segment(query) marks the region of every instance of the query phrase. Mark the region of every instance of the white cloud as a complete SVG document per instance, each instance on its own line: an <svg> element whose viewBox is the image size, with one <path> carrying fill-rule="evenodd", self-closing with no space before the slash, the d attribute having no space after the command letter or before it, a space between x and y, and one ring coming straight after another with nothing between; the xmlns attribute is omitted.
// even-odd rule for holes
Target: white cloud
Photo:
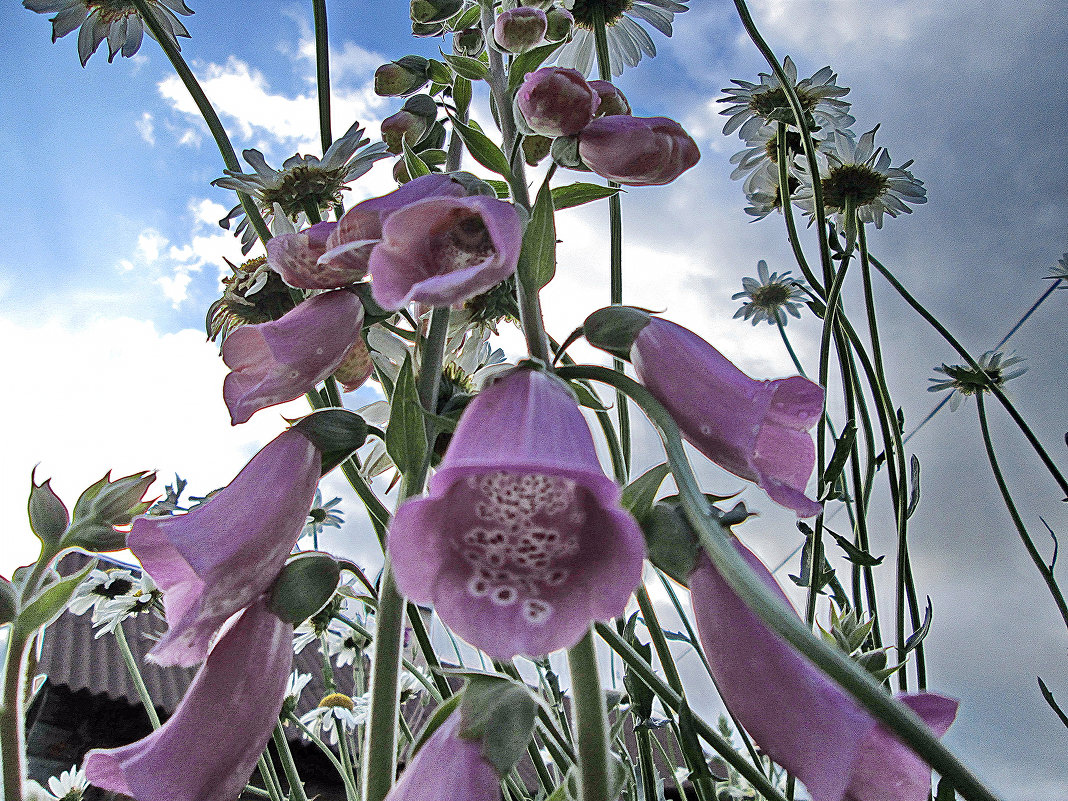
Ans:
<svg viewBox="0 0 1068 801"><path fill-rule="evenodd" d="M137 245L137 254L146 262L151 263L157 260L163 248L168 244L168 240L157 231L153 229L147 229L139 235Z"/></svg>
<svg viewBox="0 0 1068 801"><path fill-rule="evenodd" d="M143 140L150 145L155 145L153 115L145 111L139 121L135 122L135 126L140 134Z"/></svg>

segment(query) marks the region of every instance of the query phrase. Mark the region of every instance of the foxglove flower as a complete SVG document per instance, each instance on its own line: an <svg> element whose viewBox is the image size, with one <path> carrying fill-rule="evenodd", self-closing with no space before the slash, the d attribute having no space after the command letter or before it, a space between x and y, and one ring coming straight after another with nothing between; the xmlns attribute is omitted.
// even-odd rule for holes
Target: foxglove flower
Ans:
<svg viewBox="0 0 1068 801"><path fill-rule="evenodd" d="M759 380L748 377L708 343L687 329L652 316L633 341L631 356L638 378L672 415L687 439L704 455L727 470L760 486L775 502L797 512L799 517L813 517L821 511L821 505L803 494L815 464L815 448L808 430L814 426L823 410L824 392L820 386L800 376L771 380Z"/></svg>
<svg viewBox="0 0 1068 801"><path fill-rule="evenodd" d="M429 497L408 501L397 510L388 538L389 553L400 591L416 603L433 604L442 620L461 637L496 658L509 659L517 655L539 656L574 645L595 621L619 616L640 580L645 544L635 521L619 505L619 489L600 468L591 433L574 398L563 382L541 371L519 368L501 376L476 396L464 411L438 472L431 478Z"/></svg>
<svg viewBox="0 0 1068 801"><path fill-rule="evenodd" d="M268 589L278 575L303 528L320 475L320 453L312 443L296 430L287 430L262 449L227 486L202 505L183 515L137 518L128 539L129 546L163 592L168 628L150 654L158 664L190 666L204 660L214 635L231 615L249 605Z"/></svg>
<svg viewBox="0 0 1068 801"><path fill-rule="evenodd" d="M165 725L140 741L119 748L89 751L83 765L89 781L96 786L133 797L137 801L234 801L241 793L276 725L292 663L291 643L293 628L269 611L263 599L252 604L220 638L177 709Z"/></svg>
<svg viewBox="0 0 1068 801"><path fill-rule="evenodd" d="M224 362L232 371L224 380L223 395L234 425L246 422L258 410L298 398L329 376L339 367L359 339L363 318L363 307L356 295L344 290L338 290L309 298L278 320L256 325L241 326L228 336L221 349Z"/></svg>
<svg viewBox="0 0 1068 801"><path fill-rule="evenodd" d="M703 553L689 579L691 600L701 642L725 705L765 753L804 783L814 801L925 801L930 785L930 768L832 681L771 630L739 598ZM955 717L957 701L936 695L924 693L899 697L941 737ZM768 570L755 555L735 540L735 547L761 580L788 606L789 602Z"/></svg>
<svg viewBox="0 0 1068 801"><path fill-rule="evenodd" d="M580 132L578 142L579 154L585 165L598 175L621 184L635 186L669 184L698 162L700 153L696 143L676 121L661 117L644 118L625 115L610 115L595 119Z"/></svg>
<svg viewBox="0 0 1068 801"><path fill-rule="evenodd" d="M494 767L482 757L482 741L478 739L467 739L460 736L461 718L459 712L453 712L427 740L405 768L396 784L386 797L386 801L438 801L447 797L464 799L464 801L499 801L501 796L500 781Z"/></svg>
<svg viewBox="0 0 1068 801"><path fill-rule="evenodd" d="M514 273L518 260L522 236L518 214L510 204L483 196L466 197L433 197L407 205L389 214L382 225L382 240L370 253L370 269L374 299L383 308L397 311L413 301L432 306L447 306L462 302L489 289Z"/></svg>
<svg viewBox="0 0 1068 801"><path fill-rule="evenodd" d="M527 74L516 95L516 102L527 125L534 133L548 137L554 137L577 134L591 122L601 103L600 95L577 70L555 67L546 67Z"/></svg>

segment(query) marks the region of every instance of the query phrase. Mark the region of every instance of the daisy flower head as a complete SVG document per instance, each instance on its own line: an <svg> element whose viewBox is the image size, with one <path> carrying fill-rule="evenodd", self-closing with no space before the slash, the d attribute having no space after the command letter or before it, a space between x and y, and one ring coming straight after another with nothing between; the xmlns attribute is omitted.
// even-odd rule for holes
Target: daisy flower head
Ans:
<svg viewBox="0 0 1068 801"><path fill-rule="evenodd" d="M1058 262L1056 267L1054 267L1050 275L1045 276L1046 278L1068 282L1068 253L1066 253Z"/></svg>
<svg viewBox="0 0 1068 801"><path fill-rule="evenodd" d="M376 161L390 156L384 142L371 143L364 135L364 130L357 121L344 135L332 143L322 158L297 154L287 159L279 170L270 167L261 152L255 149L244 150L243 156L255 171L250 174L226 169L226 175L213 181L213 185L247 193L256 200L268 224L280 211L287 219L297 222L309 207L323 211L340 202L345 185L367 173ZM247 253L255 243L256 235L239 203L219 224L228 229L232 220L238 220L235 235L241 237L243 253Z"/></svg>
<svg viewBox="0 0 1068 801"><path fill-rule="evenodd" d="M749 204L744 210L748 214L754 217L753 222L764 218L773 212L782 210L782 197L777 172L767 169L761 169L754 172L746 182L746 197ZM787 184L789 193L792 200L800 184L799 179L792 174L787 175Z"/></svg>
<svg viewBox="0 0 1068 801"><path fill-rule="evenodd" d="M316 549L318 538L326 527L340 528L343 522L343 513L335 508L341 501L341 497L336 497L324 504L321 490L316 489L312 506L309 512L307 521L302 532L302 536L312 536Z"/></svg>
<svg viewBox="0 0 1068 801"><path fill-rule="evenodd" d="M1017 356L1013 353L994 350L982 354L977 360L980 370L975 369L969 365L951 365L943 364L934 370L947 378L936 377L929 379L932 383L927 390L931 392L952 390L949 403L952 412L959 408L965 397L975 395L989 390L991 386L1003 387L1008 381L1018 377L1026 371L1026 367L1020 366L1026 359Z"/></svg>
<svg viewBox="0 0 1068 801"><path fill-rule="evenodd" d="M298 705L301 693L311 680L311 675L306 673L301 673L297 670L293 670L290 675L286 685L282 708L281 717L285 719L294 712Z"/></svg>
<svg viewBox="0 0 1068 801"><path fill-rule="evenodd" d="M120 569L97 569L92 570L89 575L76 589L68 605L69 610L76 615L82 615L91 609L95 611L97 607L134 589L136 580L130 570Z"/></svg>
<svg viewBox="0 0 1068 801"><path fill-rule="evenodd" d="M725 136L737 131L743 140L748 140L763 126L771 123L782 122L792 125L796 122L784 86L776 74L759 73L760 84L735 79L731 81L737 85L723 89L724 95L717 102L728 104L720 113L729 117L723 128ZM856 120L848 114L850 103L839 99L850 91L848 87L841 87L836 84L837 76L828 65L808 78L797 81L797 67L788 55L783 61L783 70L797 95L810 127L845 132Z"/></svg>
<svg viewBox="0 0 1068 801"><path fill-rule="evenodd" d="M92 619L93 626L97 628L94 638L98 638L104 634L112 632L126 619L144 613L155 612L162 620L162 593L146 571L137 579L132 587L124 593L96 605Z"/></svg>
<svg viewBox="0 0 1068 801"><path fill-rule="evenodd" d="M78 45L79 58L83 67L104 40L108 40L109 64L118 53L127 58L137 53L147 27L132 0L23 0L24 7L37 13L56 13L51 20L53 31L52 38L53 42L79 28ZM189 38L190 34L175 14L187 16L194 13L182 0L146 0L146 6L154 19L174 47L181 50L176 37ZM148 30L149 36L156 37Z"/></svg>
<svg viewBox="0 0 1068 801"><path fill-rule="evenodd" d="M609 57L613 77L621 75L625 67L635 67L644 56L653 57L657 54L654 41L639 21L644 21L667 37L671 37L674 15L688 10L688 0L561 0L561 5L574 16L573 38L555 55L558 66L573 68L586 76L591 73L596 59L594 26L602 14L606 28Z"/></svg>
<svg viewBox="0 0 1068 801"><path fill-rule="evenodd" d="M751 321L754 326L765 319L769 325L785 326L787 322L786 312L800 320L799 306L806 300L802 282L790 276L790 271L770 273L765 260L759 260L758 265L758 279L747 277L743 278L743 291L732 295L733 300L744 299L743 305L735 312L734 319L741 318Z"/></svg>
<svg viewBox="0 0 1068 801"><path fill-rule="evenodd" d="M366 722L370 705L364 697L354 699L341 693L331 693L323 698L319 705L301 717L300 722L313 734L321 739L325 738L330 745L337 745L339 741L339 732L354 732L356 727Z"/></svg>
<svg viewBox="0 0 1068 801"><path fill-rule="evenodd" d="M48 781L48 788L51 794L59 801L80 801L89 785L84 772L75 764L70 769L61 773L58 777L51 777Z"/></svg>
<svg viewBox="0 0 1068 801"><path fill-rule="evenodd" d="M926 191L922 182L907 169L913 163L912 159L897 167L893 167L887 149L873 145L877 126L854 142L848 135L837 132L826 150L826 175L820 178L823 192L823 206L842 223L843 213L850 204L855 209L860 222L875 224L876 228L881 228L884 214L895 217L900 213L912 213L907 204L926 204ZM809 214L815 214L813 178L806 164L798 164L802 185L797 197L798 204Z"/></svg>

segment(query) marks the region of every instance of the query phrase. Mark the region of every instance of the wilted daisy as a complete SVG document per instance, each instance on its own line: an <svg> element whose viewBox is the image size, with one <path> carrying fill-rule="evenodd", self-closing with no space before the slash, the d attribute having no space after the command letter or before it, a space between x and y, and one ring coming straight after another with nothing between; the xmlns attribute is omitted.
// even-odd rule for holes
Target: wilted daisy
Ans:
<svg viewBox="0 0 1068 801"><path fill-rule="evenodd" d="M74 592L68 605L69 610L76 615L80 615L104 603L132 591L137 581L129 570L121 569L110 569L104 570L95 568Z"/></svg>
<svg viewBox="0 0 1068 801"><path fill-rule="evenodd" d="M251 174L227 170L226 175L213 181L213 185L247 193L257 201L267 223L276 215L276 204L289 219L297 221L311 206L322 211L341 201L341 193L346 184L358 178L370 170L376 160L390 156L384 142L369 144L370 140L363 137L364 131L357 121L344 135L332 143L322 158L297 154L287 159L279 171L268 166L262 153L255 149L243 150L244 159L256 170ZM238 203L219 224L228 229L232 220L239 220L234 235L241 235L242 253L247 253L255 243L256 235L244 214L243 208Z"/></svg>
<svg viewBox="0 0 1068 801"><path fill-rule="evenodd" d="M37 13L56 13L50 21L53 27L52 42L79 28L78 47L80 62L84 66L106 37L108 44L110 63L119 52L124 57L130 57L138 51L146 28L132 0L23 0L24 7ZM189 37L188 31L175 15L190 15L194 13L180 0L146 0L146 5L153 17L176 49L181 50L176 37ZM149 29L148 34L155 38Z"/></svg>
<svg viewBox="0 0 1068 801"><path fill-rule="evenodd" d="M370 705L365 697L353 698L342 693L331 693L323 698L319 705L301 717L300 722L316 736L327 741L331 745L338 745L340 731L352 732L360 725L366 722Z"/></svg>
<svg viewBox="0 0 1068 801"><path fill-rule="evenodd" d="M214 342L221 336L223 340L234 330L244 325L255 325L279 319L295 306L290 289L278 273L268 267L264 255L244 262L238 267L227 261L234 274L222 279L224 294L210 305L205 318L205 327L208 338Z"/></svg>
<svg viewBox="0 0 1068 801"><path fill-rule="evenodd" d="M730 104L719 113L730 116L722 132L728 135L737 130L742 140L749 140L762 126L781 121L793 126L795 119L782 84L775 74L759 73L760 84L732 79L736 86L723 89L724 95L717 102ZM783 70L794 88L809 125L830 131L846 131L856 121L848 112L850 104L839 99L850 91L848 87L836 86L837 76L828 65L810 77L798 81L796 66L788 55L784 60Z"/></svg>
<svg viewBox="0 0 1068 801"><path fill-rule="evenodd" d="M1015 356L1013 352L995 351L985 352L976 360L981 370L977 370L968 365L951 365L943 364L934 371L944 374L947 378L936 377L929 379L932 383L927 390L931 392L940 391L948 389L952 391L949 403L951 411L958 409L965 397L988 391L992 385L1002 388L1008 381L1021 376L1027 368L1019 365L1026 359Z"/></svg>
<svg viewBox="0 0 1068 801"><path fill-rule="evenodd" d="M556 62L559 66L573 68L585 75L590 75L596 60L594 35L595 11L598 7L602 10L605 22L612 75L619 76L626 67L635 67L644 55L655 57L656 49L652 38L638 20L644 21L668 37L672 36L673 15L688 11L687 0L561 0L561 5L573 15L575 20L573 39L557 52Z"/></svg>
<svg viewBox="0 0 1068 801"><path fill-rule="evenodd" d="M127 618L154 611L162 618L162 594L151 577L145 571L135 582L133 587L125 593L97 604L93 613L92 622L96 630L94 637L98 638L106 633L112 632Z"/></svg>
<svg viewBox="0 0 1068 801"><path fill-rule="evenodd" d="M746 299L734 315L735 320L740 317L751 322L754 326L765 320L771 325L779 324L784 327L787 323L786 312L800 320L799 306L807 300L800 281L789 276L791 271L770 273L765 259L758 262L758 280L750 277L743 278L743 291L732 295L733 300Z"/></svg>
<svg viewBox="0 0 1068 801"><path fill-rule="evenodd" d="M342 512L334 509L341 501L341 497L336 497L324 504L321 490L317 489L314 498L312 506L309 512L307 521L302 532L302 536L309 536L313 538L314 547L318 549L318 537L325 527L340 528L343 522Z"/></svg>
<svg viewBox="0 0 1068 801"><path fill-rule="evenodd" d="M821 180L824 208L836 215L839 224L846 206L851 203L861 222L874 224L881 229L884 213L894 218L900 213L912 213L906 203L919 204L926 203L926 192L921 181L907 169L913 163L911 159L898 167L891 166L891 157L885 148L873 146L877 126L854 142L847 135L837 132L826 150L827 164L826 175ZM798 170L803 184L795 199L806 212L814 214L815 206L811 172L804 163L798 163Z"/></svg>
<svg viewBox="0 0 1068 801"><path fill-rule="evenodd" d="M746 183L752 185L750 189L745 192L749 205L743 210L754 217L753 222L764 218L774 211L782 211L782 201L780 187L777 174L773 174L770 170L757 170ZM791 199L800 185L800 181L792 175L788 175L787 184Z"/></svg>

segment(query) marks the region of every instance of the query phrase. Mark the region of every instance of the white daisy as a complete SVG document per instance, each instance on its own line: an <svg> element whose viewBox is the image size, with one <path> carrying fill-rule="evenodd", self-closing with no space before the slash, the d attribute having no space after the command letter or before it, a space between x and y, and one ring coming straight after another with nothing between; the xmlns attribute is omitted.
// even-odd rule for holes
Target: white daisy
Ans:
<svg viewBox="0 0 1068 801"><path fill-rule="evenodd" d="M80 616L91 609L95 611L97 606L132 591L137 581L129 570L115 568L106 570L94 568L76 589L68 604L69 611Z"/></svg>
<svg viewBox="0 0 1068 801"><path fill-rule="evenodd" d="M1058 262L1056 267L1052 271L1050 275L1045 276L1046 278L1059 280L1068 282L1068 253L1066 253Z"/></svg>
<svg viewBox="0 0 1068 801"><path fill-rule="evenodd" d="M324 505L321 490L316 489L314 499L303 530L301 536L311 536L313 540L313 547L318 548L318 538L325 527L340 528L343 522L342 511L334 509L341 501L341 497L336 497Z"/></svg>
<svg viewBox="0 0 1068 801"><path fill-rule="evenodd" d="M907 169L913 163L911 159L898 167L893 167L887 149L873 145L877 126L854 142L846 135L836 132L833 141L826 149L826 168L821 168L824 208L835 215L839 223L847 202L851 200L861 222L874 223L877 229L882 227L884 213L894 218L900 213L912 213L907 204L926 204L926 192L921 181ZM815 213L815 206L811 174L805 163L798 163L798 171L803 185L794 200L809 214Z"/></svg>
<svg viewBox="0 0 1068 801"><path fill-rule="evenodd" d="M746 183L751 186L746 192L747 199L750 205L743 210L754 217L753 222L764 218L774 211L781 211L782 207L780 187L777 173L766 169L756 171ZM788 174L787 183L792 199L801 183L793 174Z"/></svg>
<svg viewBox="0 0 1068 801"><path fill-rule="evenodd" d="M626 67L635 67L644 56L655 57L656 48L652 38L638 20L644 21L666 36L671 38L674 15L688 10L688 0L561 0L561 5L573 14L575 21L573 38L556 53L556 64L576 69L584 75L590 75L596 62L594 26L594 10L598 5L603 10L612 75L619 76Z"/></svg>
<svg viewBox="0 0 1068 801"><path fill-rule="evenodd" d="M51 777L48 781L48 787L51 794L59 801L80 801L89 785L84 773L77 765L73 765L70 770L62 772L59 777Z"/></svg>
<svg viewBox="0 0 1068 801"><path fill-rule="evenodd" d="M300 718L300 722L316 736L327 741L331 745L338 745L340 731L354 732L356 727L366 722L369 710L369 702L366 695L355 699L341 693L331 693L322 699L319 705Z"/></svg>
<svg viewBox="0 0 1068 801"><path fill-rule="evenodd" d="M728 135L737 130L742 140L749 140L762 126L781 121L793 126L795 120L782 84L775 74L759 73L760 84L735 79L731 80L738 86L723 89L724 95L717 102L730 104L719 113L730 116L723 129L723 133ZM828 65L809 77L797 82L797 68L788 55L784 60L783 71L794 87L810 126L831 131L846 131L856 121L848 112L850 103L838 99L849 92L849 88L836 86L837 76Z"/></svg>
<svg viewBox="0 0 1068 801"><path fill-rule="evenodd" d="M140 614L153 612L160 614L162 607L162 594L150 576L143 572L130 590L96 605L93 613L92 622L96 630L93 638L98 638L106 633L112 632L126 619Z"/></svg>
<svg viewBox="0 0 1068 801"><path fill-rule="evenodd" d="M806 300L802 282L789 276L791 271L770 273L765 259L758 262L758 279L747 277L743 278L743 291L732 296L732 300L747 299L733 317L751 321L754 326L765 319L769 325L779 324L783 326L787 324L786 312L800 320L800 307Z"/></svg>
<svg viewBox="0 0 1068 801"><path fill-rule="evenodd" d="M266 221L270 223L276 215L276 205L293 222L301 220L307 209L313 206L321 212L340 202L345 185L369 171L375 162L390 155L384 142L369 144L370 140L363 137L364 131L357 122L352 125L344 135L332 143L322 158L297 154L287 159L279 171L269 167L259 149L243 150L243 156L256 172L249 174L226 169L226 175L213 181L213 185L247 193L256 200ZM247 253L257 240L240 204L232 209L219 224L228 230L232 220L239 220L234 235L241 235L242 253Z"/></svg>
<svg viewBox="0 0 1068 801"><path fill-rule="evenodd" d="M969 365L951 365L943 364L934 370L945 375L945 379L937 377L929 379L932 383L927 390L933 392L949 389L953 391L949 403L951 411L958 409L965 397L988 391L991 384L1002 387L1009 381L1020 376L1026 371L1026 367L1018 366L1026 359L1015 356L1012 352L988 351L976 360L982 371L977 371Z"/></svg>
<svg viewBox="0 0 1068 801"><path fill-rule="evenodd" d="M131 0L23 0L24 7L37 13L56 13L50 21L53 27L52 42L79 28L78 46L79 56L83 67L106 37L108 44L110 63L119 52L124 57L130 57L138 51L147 28ZM145 0L150 12L176 49L181 50L176 37L190 37L188 32L175 14L190 15L194 13L181 0Z"/></svg>

